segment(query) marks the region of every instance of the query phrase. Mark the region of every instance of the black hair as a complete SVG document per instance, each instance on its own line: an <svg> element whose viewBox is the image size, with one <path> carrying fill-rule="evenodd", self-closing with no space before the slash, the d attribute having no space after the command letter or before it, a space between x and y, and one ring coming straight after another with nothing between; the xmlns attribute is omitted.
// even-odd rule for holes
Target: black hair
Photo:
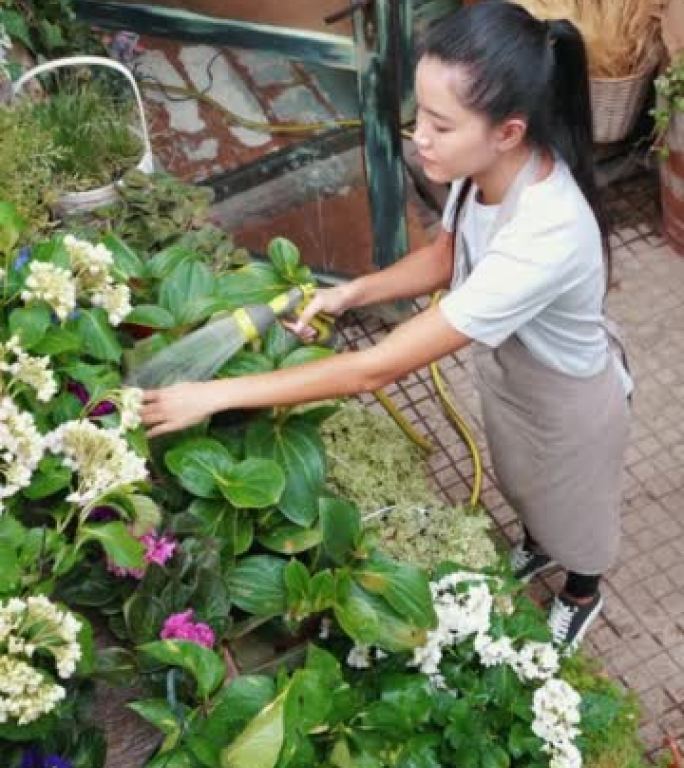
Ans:
<svg viewBox="0 0 684 768"><path fill-rule="evenodd" d="M565 160L597 220L602 236L609 280L611 263L608 221L602 205L595 177L592 150L592 118L586 50L581 34L571 22L566 20L540 21L519 5L501 0L483 0L475 4L463 7L443 18L430 27L419 49L419 55L433 57L447 64L457 64L466 68L469 82L464 98L467 106L497 124L514 115L522 115L527 121L526 139L531 145L541 149L554 149Z"/></svg>

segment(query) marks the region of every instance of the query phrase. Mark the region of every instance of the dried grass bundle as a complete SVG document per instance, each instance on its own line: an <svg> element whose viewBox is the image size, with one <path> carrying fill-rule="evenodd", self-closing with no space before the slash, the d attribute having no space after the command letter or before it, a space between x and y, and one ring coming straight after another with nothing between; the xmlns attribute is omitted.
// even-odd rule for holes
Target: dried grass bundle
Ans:
<svg viewBox="0 0 684 768"><path fill-rule="evenodd" d="M642 72L655 65L662 49L660 26L665 0L514 0L537 17L545 20L565 18L573 22L580 30L587 46L590 75L594 77L624 77Z"/></svg>

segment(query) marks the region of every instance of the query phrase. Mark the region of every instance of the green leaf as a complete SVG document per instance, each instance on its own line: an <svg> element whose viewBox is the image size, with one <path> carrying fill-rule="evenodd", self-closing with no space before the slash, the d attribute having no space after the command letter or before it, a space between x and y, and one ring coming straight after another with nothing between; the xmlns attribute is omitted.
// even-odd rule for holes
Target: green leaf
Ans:
<svg viewBox="0 0 684 768"><path fill-rule="evenodd" d="M112 254L115 268L124 279L135 278L140 278L144 276L145 270L144 264L138 255L125 243L117 235L109 233L102 238L102 243L109 249Z"/></svg>
<svg viewBox="0 0 684 768"><path fill-rule="evenodd" d="M198 258L196 254L185 246L177 245L172 245L158 253L145 264L145 270L148 276L155 279L160 280L167 276L180 264L185 261L191 261Z"/></svg>
<svg viewBox="0 0 684 768"><path fill-rule="evenodd" d="M296 554L310 549L321 543L322 537L320 528L304 528L291 523L284 523L257 535L257 539L260 544L268 549L284 554Z"/></svg>
<svg viewBox="0 0 684 768"><path fill-rule="evenodd" d="M17 551L11 543L5 539L0 539L0 593L5 594L12 592L19 587L21 578L21 572L17 555Z"/></svg>
<svg viewBox="0 0 684 768"><path fill-rule="evenodd" d="M46 456L41 460L29 486L22 491L28 499L35 500L45 498L69 486L72 476L72 470L65 466L60 458L56 456Z"/></svg>
<svg viewBox="0 0 684 768"><path fill-rule="evenodd" d="M339 589L334 607L335 616L343 631L358 643L371 644L376 641L379 631L379 620L376 612L364 592L359 587L352 583L344 591L341 595Z"/></svg>
<svg viewBox="0 0 684 768"><path fill-rule="evenodd" d="M40 355L55 356L69 352L73 352L80 349L81 345L81 341L79 335L62 327L49 327L40 341L33 346L31 350L33 354Z"/></svg>
<svg viewBox="0 0 684 768"><path fill-rule="evenodd" d="M84 352L98 360L118 363L121 358L122 351L115 334L109 322L107 314L102 308L82 309L75 323L77 331L82 340Z"/></svg>
<svg viewBox="0 0 684 768"><path fill-rule="evenodd" d="M288 737L297 731L305 736L317 726L325 723L331 706L330 690L322 684L321 678L312 670L300 669L293 674L286 699L284 713L285 731Z"/></svg>
<svg viewBox="0 0 684 768"><path fill-rule="evenodd" d="M218 480L228 474L236 463L225 447L219 441L209 438L189 438L165 454L165 463L170 472L177 476L181 484L186 490L195 495L206 498L219 498L221 493Z"/></svg>
<svg viewBox="0 0 684 768"><path fill-rule="evenodd" d="M245 350L240 350L226 363L218 370L218 377L235 377L258 373L270 372L274 367L273 362L270 358L263 354Z"/></svg>
<svg viewBox="0 0 684 768"><path fill-rule="evenodd" d="M148 304L141 304L136 306L126 317L126 323L136 325L159 329L168 329L173 328L176 324L174 316L165 309L156 305Z"/></svg>
<svg viewBox="0 0 684 768"><path fill-rule="evenodd" d="M134 536L138 537L143 535L158 527L161 523L162 519L162 514L158 505L150 497L139 494L128 494L128 500L134 509L134 518L131 530Z"/></svg>
<svg viewBox="0 0 684 768"><path fill-rule="evenodd" d="M143 556L144 552L144 547L138 540L131 535L124 523L117 521L101 525L82 526L81 531L82 541L93 540L99 542L103 547L107 555L116 565L126 568L141 568L144 564Z"/></svg>
<svg viewBox="0 0 684 768"><path fill-rule="evenodd" d="M248 456L274 459L281 467L285 473L286 485L277 506L287 518L300 526L310 526L318 516L318 501L326 474L325 449L316 427L297 417L292 417L282 424L264 418L253 421L248 428L246 436L246 451Z"/></svg>
<svg viewBox="0 0 684 768"><path fill-rule="evenodd" d="M187 322L186 318L192 311L192 306L196 301L210 296L214 293L215 279L207 266L197 261L183 261L175 267L169 275L163 279L159 289L159 304L171 313L179 324Z"/></svg>
<svg viewBox="0 0 684 768"><path fill-rule="evenodd" d="M273 267L269 264L264 264L255 262L233 271L217 279L217 287L218 295L228 300L230 306L237 308L252 304L266 303L290 288L291 286L279 276Z"/></svg>
<svg viewBox="0 0 684 768"><path fill-rule="evenodd" d="M435 625L436 621L427 573L422 569L405 563L401 563L385 558L376 557L366 561L354 571L354 579L368 592L382 596L397 613L420 628L430 628Z"/></svg>
<svg viewBox="0 0 684 768"><path fill-rule="evenodd" d="M276 271L286 279L291 280L294 276L300 261L300 254L298 248L289 240L283 237L276 237L269 242L267 253Z"/></svg>
<svg viewBox="0 0 684 768"><path fill-rule="evenodd" d="M16 308L9 314L9 323L10 333L18 336L22 347L28 350L42 340L51 322L50 313L46 305L41 303L22 308Z"/></svg>
<svg viewBox="0 0 684 768"><path fill-rule="evenodd" d="M212 695L222 684L225 676L225 668L221 657L210 649L189 641L167 640L163 640L139 645L139 651L150 656L161 663L182 668L191 674L197 683L197 689L201 698L205 699Z"/></svg>
<svg viewBox="0 0 684 768"><path fill-rule="evenodd" d="M34 46L31 37L29 28L25 19L20 12L12 10L0 10L0 24L5 27L6 32L12 40L17 40L30 51L35 52Z"/></svg>
<svg viewBox="0 0 684 768"><path fill-rule="evenodd" d="M414 725L427 722L429 720L432 704L432 686L425 676L412 673L392 673L384 676L381 683L381 700L392 704L405 714Z"/></svg>
<svg viewBox="0 0 684 768"><path fill-rule="evenodd" d="M136 658L133 652L127 649L112 646L104 649L98 650L96 654L94 676L113 685L132 685L137 675L137 667Z"/></svg>
<svg viewBox="0 0 684 768"><path fill-rule="evenodd" d="M286 588L288 608L291 612L294 611L300 615L301 606L307 604L311 580L308 570L304 564L294 558L288 564L284 572L284 580Z"/></svg>
<svg viewBox="0 0 684 768"><path fill-rule="evenodd" d="M328 609L333 606L335 599L335 582L333 574L330 570L324 570L316 573L312 578L309 593L309 597L312 612L320 612Z"/></svg>
<svg viewBox="0 0 684 768"><path fill-rule="evenodd" d="M221 492L235 507L246 509L260 509L275 505L282 495L285 485L285 476L279 465L271 459L249 458L237 464L221 475L217 482Z"/></svg>
<svg viewBox="0 0 684 768"><path fill-rule="evenodd" d="M220 746L227 745L247 723L261 711L274 697L276 693L275 683L269 676L243 675L233 680L217 694L206 720L198 729L198 734Z"/></svg>
<svg viewBox="0 0 684 768"><path fill-rule="evenodd" d="M263 341L263 353L276 364L300 346L300 342L297 336L285 328L280 322L273 324L268 330Z"/></svg>
<svg viewBox="0 0 684 768"><path fill-rule="evenodd" d="M305 364L330 357L335 354L334 350L318 346L307 346L298 348L286 356L279 364L279 368L287 368Z"/></svg>
<svg viewBox="0 0 684 768"><path fill-rule="evenodd" d="M17 520L9 514L4 514L0 519L0 541L4 541L17 550L22 546L28 535L28 530Z"/></svg>
<svg viewBox="0 0 684 768"><path fill-rule="evenodd" d="M336 498L324 497L319 500L319 511L322 534L323 546L326 553L332 561L339 565L344 564L353 554L361 532L361 521L357 507L351 502Z"/></svg>
<svg viewBox="0 0 684 768"><path fill-rule="evenodd" d="M178 730L180 726L178 717L165 699L147 699L129 702L126 706L166 735Z"/></svg>
<svg viewBox="0 0 684 768"><path fill-rule="evenodd" d="M220 539L223 553L230 557L239 555L249 550L253 540L253 520L246 514L238 512L223 500L195 499L187 511L198 520L202 534Z"/></svg>
<svg viewBox="0 0 684 768"><path fill-rule="evenodd" d="M0 201L0 253L9 254L18 242L20 236L25 229L26 225L25 221L20 215L14 205L8 202Z"/></svg>
<svg viewBox="0 0 684 768"><path fill-rule="evenodd" d="M172 751L157 755L145 764L145 768L198 768L196 760L190 752L184 748L180 748Z"/></svg>
<svg viewBox="0 0 684 768"><path fill-rule="evenodd" d="M481 768L510 768L510 757L507 751L500 746L492 743L490 746L489 744L481 757Z"/></svg>
<svg viewBox="0 0 684 768"><path fill-rule="evenodd" d="M229 747L225 748L221 754L221 768L274 768L283 745L284 737L284 709L287 691L285 691L259 713Z"/></svg>
<svg viewBox="0 0 684 768"><path fill-rule="evenodd" d="M246 612L260 616L273 616L284 612L286 608L286 595L284 579L284 571L287 564L283 559L265 555L258 555L242 559L228 574L228 584L232 602Z"/></svg>

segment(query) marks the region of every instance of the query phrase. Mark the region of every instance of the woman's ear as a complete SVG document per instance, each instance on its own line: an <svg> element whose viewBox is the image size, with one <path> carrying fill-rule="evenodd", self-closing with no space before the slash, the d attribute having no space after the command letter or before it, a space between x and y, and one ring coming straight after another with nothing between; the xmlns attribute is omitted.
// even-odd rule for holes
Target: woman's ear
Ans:
<svg viewBox="0 0 684 768"><path fill-rule="evenodd" d="M511 150L516 148L524 141L527 131L527 121L522 117L514 116L503 121L496 129L496 134L497 148L502 152Z"/></svg>

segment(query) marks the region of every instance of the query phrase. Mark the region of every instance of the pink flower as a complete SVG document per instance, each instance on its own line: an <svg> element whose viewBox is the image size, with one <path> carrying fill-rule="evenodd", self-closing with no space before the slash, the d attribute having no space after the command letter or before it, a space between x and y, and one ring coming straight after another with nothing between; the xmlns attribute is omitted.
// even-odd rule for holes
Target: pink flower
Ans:
<svg viewBox="0 0 684 768"><path fill-rule="evenodd" d="M149 533L142 536L140 539L145 548L144 558L146 563L153 563L162 566L172 557L177 547L177 542L173 539L164 535L157 536L153 533Z"/></svg>
<svg viewBox="0 0 684 768"><path fill-rule="evenodd" d="M208 648L212 648L215 641L215 636L213 631L209 625L201 622L193 622L194 614L193 608L186 611L170 615L165 621L160 635L161 639L175 639L191 641Z"/></svg>

